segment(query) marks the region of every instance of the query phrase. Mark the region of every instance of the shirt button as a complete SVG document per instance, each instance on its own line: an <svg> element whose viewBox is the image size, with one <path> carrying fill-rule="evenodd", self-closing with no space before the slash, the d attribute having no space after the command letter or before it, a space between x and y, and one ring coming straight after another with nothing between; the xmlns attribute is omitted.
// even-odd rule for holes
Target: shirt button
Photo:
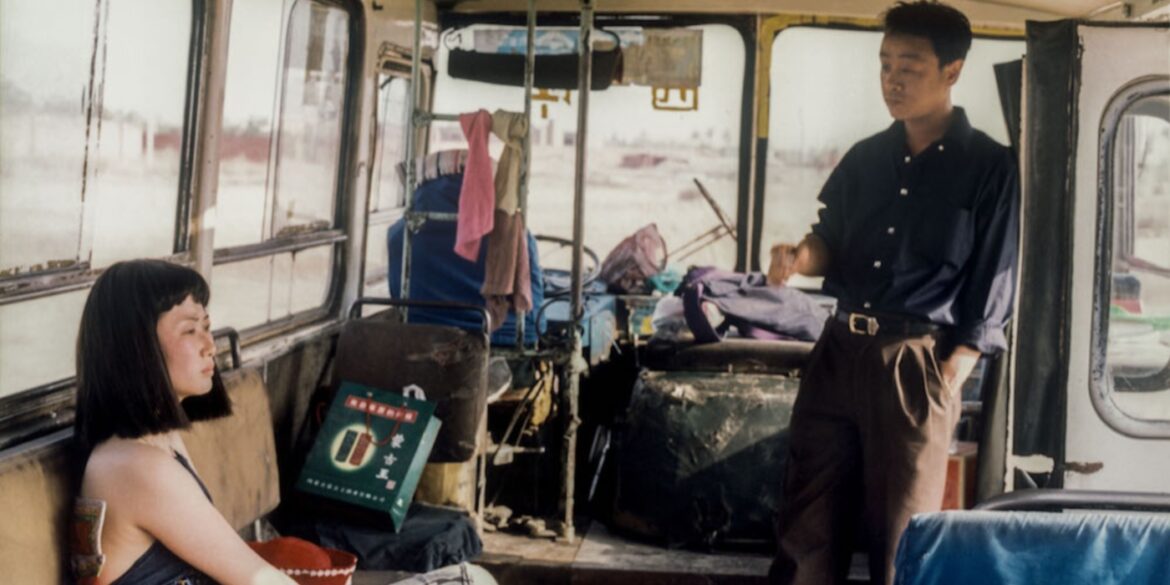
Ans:
<svg viewBox="0 0 1170 585"><path fill-rule="evenodd" d="M938 144L938 150L941 151L939 152L944 151L944 145L940 144L939 146Z"/></svg>
<svg viewBox="0 0 1170 585"><path fill-rule="evenodd" d="M872 308L871 307L871 303L867 301L863 303L863 308L868 309Z"/></svg>
<svg viewBox="0 0 1170 585"><path fill-rule="evenodd" d="M875 260L872 266L876 269L881 268L882 264L883 263L879 260Z"/></svg>
<svg viewBox="0 0 1170 585"><path fill-rule="evenodd" d="M891 235L895 234L895 227L891 226L887 228L887 234Z"/></svg>
<svg viewBox="0 0 1170 585"><path fill-rule="evenodd" d="M908 164L909 163L911 162L911 156L908 156L908 155L904 157L904 162Z"/></svg>
<svg viewBox="0 0 1170 585"><path fill-rule="evenodd" d="M901 196L907 196L909 192L907 188L901 188L899 192Z"/></svg>

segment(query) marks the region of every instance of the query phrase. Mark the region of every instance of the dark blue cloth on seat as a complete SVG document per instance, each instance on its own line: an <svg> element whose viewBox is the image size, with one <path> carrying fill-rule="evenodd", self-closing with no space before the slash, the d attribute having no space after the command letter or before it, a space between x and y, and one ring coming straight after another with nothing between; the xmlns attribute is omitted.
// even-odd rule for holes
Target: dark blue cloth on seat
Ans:
<svg viewBox="0 0 1170 585"><path fill-rule="evenodd" d="M390 570L422 573L446 566L472 560L482 554L483 544L469 515L459 511L416 503L412 504L400 531L395 533L388 516L365 512L362 521L316 511L281 528L283 532L314 542L322 546L351 552L358 557L358 568L362 570Z"/></svg>
<svg viewBox="0 0 1170 585"><path fill-rule="evenodd" d="M1091 583L1097 585L1170 583L1170 515L1149 513L1035 512L964 511L921 514L913 517L899 544L896 559L896 584L901 585L945 584L952 585L980 585L990 583L1052 584Z"/></svg>
<svg viewBox="0 0 1170 585"><path fill-rule="evenodd" d="M416 300L430 300L456 302L484 306L484 299L480 291L484 278L487 248L486 241L481 245L478 262L472 263L457 255L453 249L457 224L450 221L428 221L411 239L412 254L409 298ZM449 213L457 213L463 174L441 176L419 185L415 192L414 210ZM479 329L481 320L478 314L450 310L410 309L408 322L447 325L468 329ZM397 298L400 294L402 250L405 219L400 219L389 228L387 237L390 295ZM527 232L533 306L540 307L543 302L543 278L534 236ZM491 337L492 345L513 345L516 339L515 318L514 312ZM537 333L532 310L525 316L525 345L536 343Z"/></svg>

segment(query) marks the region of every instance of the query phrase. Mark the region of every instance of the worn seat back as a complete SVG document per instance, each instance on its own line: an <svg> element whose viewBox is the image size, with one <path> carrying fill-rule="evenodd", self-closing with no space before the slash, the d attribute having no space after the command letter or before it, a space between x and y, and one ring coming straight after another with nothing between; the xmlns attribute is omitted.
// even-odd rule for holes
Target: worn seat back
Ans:
<svg viewBox="0 0 1170 585"><path fill-rule="evenodd" d="M47 584L71 582L68 569L67 540L76 488L72 444L72 429L66 429L0 453L0 572L3 582ZM240 529L274 509L279 502L279 488L271 416L266 388L257 370L243 369L223 374L224 382L233 403L233 416L197 423L183 435L194 465L213 496L216 506L235 528Z"/></svg>
<svg viewBox="0 0 1170 585"><path fill-rule="evenodd" d="M436 403L435 415L443 424L432 450L430 461L437 463L469 461L476 452L478 432L485 413L487 397L488 349L485 336L456 327L439 325L406 324L376 319L352 319L346 322L338 341L333 387L338 388L342 380L400 393L411 384L420 387L428 400Z"/></svg>

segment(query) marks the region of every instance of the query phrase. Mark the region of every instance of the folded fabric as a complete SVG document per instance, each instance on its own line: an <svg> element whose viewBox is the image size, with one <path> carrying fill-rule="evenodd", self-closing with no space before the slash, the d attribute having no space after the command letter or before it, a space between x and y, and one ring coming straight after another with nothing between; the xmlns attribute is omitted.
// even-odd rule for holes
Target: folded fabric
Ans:
<svg viewBox="0 0 1170 585"><path fill-rule="evenodd" d="M295 518L283 528L302 537L319 542L321 546L352 551L357 558L357 565L363 570L391 570L421 573L472 560L481 554L483 545L472 520L460 511L421 504L412 503L401 531L396 533L385 525L385 521L376 516L357 519L324 514L319 510L311 513L310 517Z"/></svg>
<svg viewBox="0 0 1170 585"><path fill-rule="evenodd" d="M504 146L496 172L494 184L496 198L495 203L496 208L511 214L515 213L519 206L519 192L521 164L523 160L523 143L528 131L528 121L522 113L497 110L492 115L492 133L503 142Z"/></svg>
<svg viewBox="0 0 1170 585"><path fill-rule="evenodd" d="M495 191L492 174L491 159L488 150L488 138L492 125L492 116L482 109L474 113L460 115L459 121L470 148L460 195L456 235L454 250L459 256L474 262L478 256L481 239L493 229L493 210L495 206Z"/></svg>
<svg viewBox="0 0 1170 585"><path fill-rule="evenodd" d="M687 323L699 343L720 341L731 326L735 327L740 336L761 339L790 339L814 342L820 335L829 313L809 296L796 288L769 286L762 272L740 273L716 269L712 267L695 267L688 272L676 294L683 298ZM703 309L708 305L717 308L724 320L720 323L713 323L711 318Z"/></svg>
<svg viewBox="0 0 1170 585"><path fill-rule="evenodd" d="M488 248L485 265L484 283L481 290L486 302L486 307L491 316L493 330L504 323L510 309L528 313L533 307L528 251L526 243L523 214L510 214L498 208L495 212L494 229L488 237Z"/></svg>

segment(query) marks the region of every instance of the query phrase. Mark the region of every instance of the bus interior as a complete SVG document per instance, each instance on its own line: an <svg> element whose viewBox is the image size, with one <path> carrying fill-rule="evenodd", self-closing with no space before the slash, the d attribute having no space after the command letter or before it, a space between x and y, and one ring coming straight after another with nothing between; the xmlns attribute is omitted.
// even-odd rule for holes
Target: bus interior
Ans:
<svg viewBox="0 0 1170 585"><path fill-rule="evenodd" d="M406 379L456 404L414 494L415 502L464 515L483 545L475 561L502 583L764 583L774 550L773 519L781 495L787 424L813 338L763 340L727 335L712 313L718 340L697 340L676 288L694 267L753 274L767 269L772 244L799 241L817 217L819 190L850 145L890 124L878 87L881 14L891 3L868 0L68 0L55 3L0 1L0 487L0 515L15 519L0 531L0 573L23 583L66 582L64 484L60 460L72 435L77 327L89 288L106 267L123 259L158 258L192 267L209 281L220 368L238 382L237 409L253 419L203 431L203 470L226 516L248 537L293 531L309 508L334 509L303 493L296 482L327 405L343 380L401 391ZM975 126L1014 150L1021 170L1020 254L1008 352L982 361L962 390L963 407L949 462L946 508L1012 511L1086 509L1164 515L1170 512L1170 91L1170 0L953 0L971 20L976 37L953 96ZM511 227L507 269L483 259L498 250L490 235L470 258L455 241L461 179L477 163L466 120L479 111L492 168L515 196ZM382 559L353 582L384 585L418 571ZM835 303L812 277L790 282L825 316ZM859 554L850 582L869 582Z"/></svg>

